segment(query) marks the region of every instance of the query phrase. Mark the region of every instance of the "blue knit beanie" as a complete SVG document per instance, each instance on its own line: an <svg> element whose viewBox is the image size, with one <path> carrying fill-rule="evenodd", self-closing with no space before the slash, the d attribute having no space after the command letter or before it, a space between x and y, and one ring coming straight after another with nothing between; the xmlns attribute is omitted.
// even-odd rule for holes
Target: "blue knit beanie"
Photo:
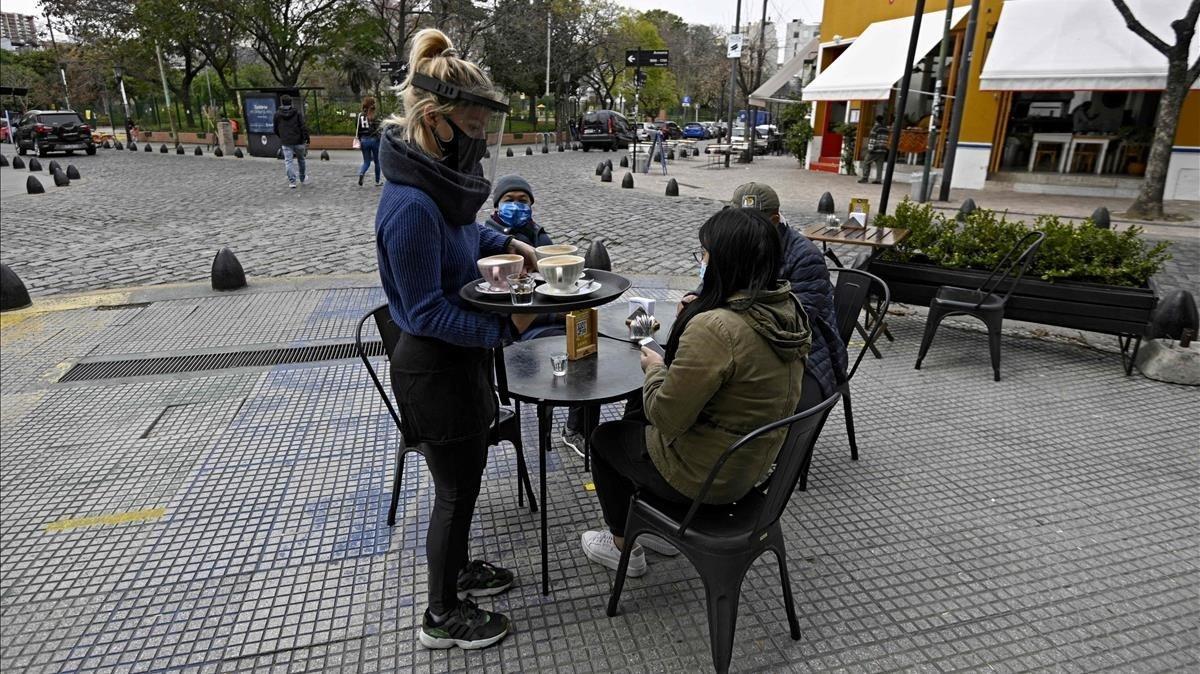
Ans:
<svg viewBox="0 0 1200 674"><path fill-rule="evenodd" d="M529 196L531 204L534 202L534 196L530 184L523 178L517 175L508 175L500 178L496 181L493 196L493 207L496 208L502 196L508 192L517 191L525 192Z"/></svg>

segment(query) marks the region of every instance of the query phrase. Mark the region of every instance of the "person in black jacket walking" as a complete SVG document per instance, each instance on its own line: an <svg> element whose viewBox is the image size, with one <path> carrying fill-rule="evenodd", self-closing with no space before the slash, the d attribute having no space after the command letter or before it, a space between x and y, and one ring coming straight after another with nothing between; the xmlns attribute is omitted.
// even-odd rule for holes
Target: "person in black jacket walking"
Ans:
<svg viewBox="0 0 1200 674"><path fill-rule="evenodd" d="M380 138L379 134L380 126L376 110L376 98L368 96L363 99L361 112L358 116L356 136L360 145L363 161L358 173L358 185L361 186L367 170L374 162L374 175L376 187L381 185L381 177L379 159Z"/></svg>
<svg viewBox="0 0 1200 674"><path fill-rule="evenodd" d="M276 111L273 121L273 129L280 142L285 164L285 170L290 188L296 188L298 183L307 183L305 158L310 137L309 131L303 114L293 106L292 96L285 94L280 97L280 108ZM297 165L298 176L293 165L294 160Z"/></svg>

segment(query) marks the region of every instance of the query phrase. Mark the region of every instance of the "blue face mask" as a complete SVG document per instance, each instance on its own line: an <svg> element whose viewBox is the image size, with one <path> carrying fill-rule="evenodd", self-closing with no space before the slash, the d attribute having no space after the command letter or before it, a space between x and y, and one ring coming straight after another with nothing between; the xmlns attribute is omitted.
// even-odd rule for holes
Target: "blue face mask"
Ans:
<svg viewBox="0 0 1200 674"><path fill-rule="evenodd" d="M705 263L701 263L699 270L699 277L701 281L703 281L705 274L707 266Z"/></svg>
<svg viewBox="0 0 1200 674"><path fill-rule="evenodd" d="M499 209L499 216L502 222L512 228L521 228L531 220L531 216L532 210L529 204L514 201L500 204Z"/></svg>

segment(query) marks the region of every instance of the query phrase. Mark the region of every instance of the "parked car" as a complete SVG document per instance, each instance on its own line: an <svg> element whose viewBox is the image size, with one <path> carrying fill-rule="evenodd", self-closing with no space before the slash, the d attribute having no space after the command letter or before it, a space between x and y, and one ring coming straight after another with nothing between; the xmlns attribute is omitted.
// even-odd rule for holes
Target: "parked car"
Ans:
<svg viewBox="0 0 1200 674"><path fill-rule="evenodd" d="M702 140L708 137L705 127L699 123L693 122L685 125L682 131L682 138L697 139Z"/></svg>
<svg viewBox="0 0 1200 674"><path fill-rule="evenodd" d="M668 120L656 121L655 126L666 135L667 139L678 139L683 137L683 133L682 130L676 122Z"/></svg>
<svg viewBox="0 0 1200 674"><path fill-rule="evenodd" d="M629 144L635 142L637 135L637 130L625 117L616 111L608 110L600 110L584 113L581 124L581 142L582 148L585 152L594 147L601 148L605 151L627 148Z"/></svg>
<svg viewBox="0 0 1200 674"><path fill-rule="evenodd" d="M51 152L63 152L70 154L77 150L84 150L89 155L96 154L96 145L91 136L91 129L77 112L66 110L31 110L21 116L14 134L19 154L23 155L31 151L42 157Z"/></svg>
<svg viewBox="0 0 1200 674"><path fill-rule="evenodd" d="M740 151L744 150L749 146L746 137L746 130L744 125L738 124L732 130L730 138L734 150ZM754 154L758 155L765 154L768 148L767 139L756 126L756 131L754 139Z"/></svg>
<svg viewBox="0 0 1200 674"><path fill-rule="evenodd" d="M636 123L636 136L638 141L648 141L650 138L650 134L652 131L656 132L657 128L653 123L645 122Z"/></svg>

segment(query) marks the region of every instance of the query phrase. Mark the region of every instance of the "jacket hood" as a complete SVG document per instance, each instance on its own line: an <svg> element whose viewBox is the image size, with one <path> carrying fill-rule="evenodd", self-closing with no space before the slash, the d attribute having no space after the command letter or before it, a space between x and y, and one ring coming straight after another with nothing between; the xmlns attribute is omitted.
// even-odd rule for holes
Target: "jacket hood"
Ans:
<svg viewBox="0 0 1200 674"><path fill-rule="evenodd" d="M489 219L506 234L521 234L527 236L532 240L536 240L539 235L545 231L543 227L537 224L532 218L522 226L515 228L508 225L499 217L498 212L493 212Z"/></svg>
<svg viewBox="0 0 1200 674"><path fill-rule="evenodd" d="M477 213L490 195L490 183L482 177L482 168L477 165L473 174L462 173L447 167L423 152L409 145L398 136L396 127L391 127L383 136L380 151L380 163L384 176L391 182L420 189L434 201L447 223L453 226L466 226L475 222Z"/></svg>
<svg viewBox="0 0 1200 674"><path fill-rule="evenodd" d="M728 308L737 313L758 334L763 337L778 357L786 363L806 357L810 353L812 337L808 318L793 296L789 284L781 280L774 289L760 293L756 300L752 301L747 293L739 292L730 297Z"/></svg>

